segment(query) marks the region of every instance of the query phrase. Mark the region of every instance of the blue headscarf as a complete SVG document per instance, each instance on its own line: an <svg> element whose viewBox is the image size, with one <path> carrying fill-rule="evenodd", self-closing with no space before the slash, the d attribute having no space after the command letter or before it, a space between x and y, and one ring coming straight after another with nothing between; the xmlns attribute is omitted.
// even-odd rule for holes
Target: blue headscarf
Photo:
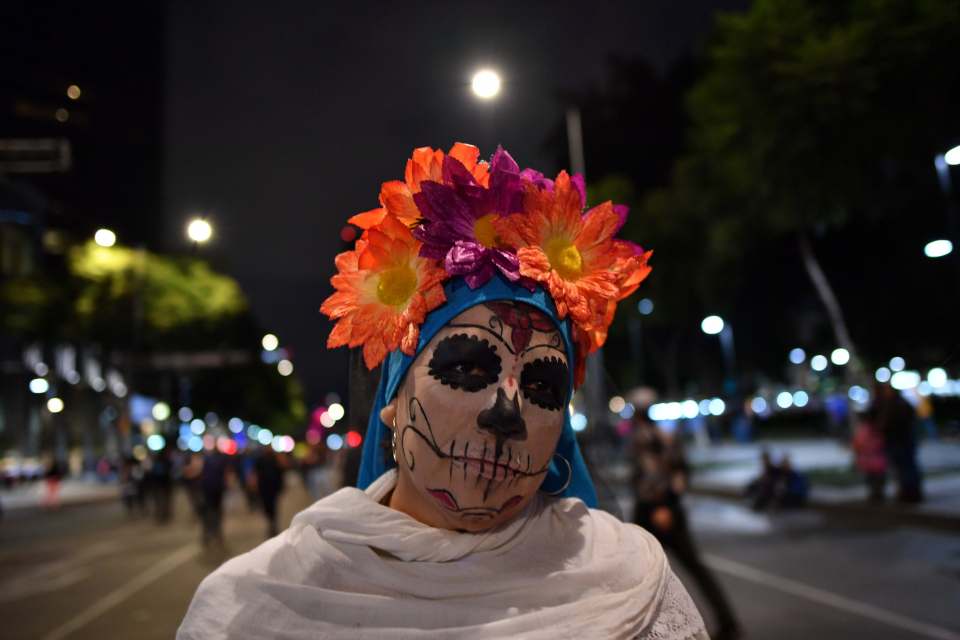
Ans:
<svg viewBox="0 0 960 640"><path fill-rule="evenodd" d="M534 292L512 283L497 274L484 285L476 289L470 289L462 278L456 277L447 281L444 286L447 301L428 315L420 330L417 355L423 350L437 332L451 320L465 310L480 303L496 301L512 301L525 303L548 315L557 325L562 336L568 358L570 374L569 388L572 392L575 351L573 347L569 320L559 320L553 301L547 293L538 286ZM395 464L383 445L391 436L390 429L380 420L380 412L393 398L409 367L416 357L403 354L400 350L394 350L384 361L375 401L369 418L357 484L363 490ZM563 409L564 423L555 453L569 461L569 467L554 456L540 490L553 494L566 486L559 495L579 498L592 508L597 506L596 492L578 445L572 428L569 411Z"/></svg>

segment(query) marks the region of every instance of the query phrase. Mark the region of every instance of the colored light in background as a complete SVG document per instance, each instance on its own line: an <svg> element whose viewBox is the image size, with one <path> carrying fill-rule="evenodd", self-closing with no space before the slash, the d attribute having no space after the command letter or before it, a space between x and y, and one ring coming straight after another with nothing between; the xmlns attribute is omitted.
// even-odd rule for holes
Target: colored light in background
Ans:
<svg viewBox="0 0 960 640"><path fill-rule="evenodd" d="M54 414L62 412L64 408L64 404L63 400L58 397L53 397L47 400L46 406L49 412Z"/></svg>
<svg viewBox="0 0 960 640"><path fill-rule="evenodd" d="M619 413L620 417L624 419L629 419L633 417L635 413L635 406L631 403L628 402L624 407Z"/></svg>
<svg viewBox="0 0 960 640"><path fill-rule="evenodd" d="M77 84L72 84L67 87L66 93L67 97L73 100L77 100L81 97L82 93L81 89Z"/></svg>
<svg viewBox="0 0 960 640"><path fill-rule="evenodd" d="M111 229L101 228L96 231L94 235L94 240L97 245L106 248L113 247L116 243L116 235Z"/></svg>
<svg viewBox="0 0 960 640"><path fill-rule="evenodd" d="M571 425L572 429L576 432L581 432L586 429L588 421L586 416L582 413L574 413L571 419Z"/></svg>
<svg viewBox="0 0 960 640"><path fill-rule="evenodd" d="M32 393L37 394L41 394L46 393L49 389L49 385L48 381L43 378L33 378L29 383L29 388Z"/></svg>
<svg viewBox="0 0 960 640"><path fill-rule="evenodd" d="M791 363L799 365L803 363L806 359L806 355L805 351L801 348L793 348L789 353L789 359Z"/></svg>
<svg viewBox="0 0 960 640"><path fill-rule="evenodd" d="M328 415L335 421L338 421L344 417L345 413L345 409L340 403L334 402L329 407L327 410Z"/></svg>
<svg viewBox="0 0 960 640"><path fill-rule="evenodd" d="M228 427L231 432L236 434L242 432L244 425L243 420L237 417L232 417L228 422Z"/></svg>
<svg viewBox="0 0 960 640"><path fill-rule="evenodd" d="M768 408L767 402L764 398L760 397L756 397L751 400L751 408L755 414L762 414L766 412Z"/></svg>
<svg viewBox="0 0 960 640"><path fill-rule="evenodd" d="M890 382L891 385L894 389L901 390L913 389L919 385L921 381L921 377L919 373L914 371L898 371L892 375Z"/></svg>
<svg viewBox="0 0 960 640"><path fill-rule="evenodd" d="M793 393L792 399L794 406L802 408L808 404L809 398L808 394L804 390L799 390Z"/></svg>
<svg viewBox="0 0 960 640"><path fill-rule="evenodd" d="M204 443L202 438L194 434L188 441L188 448L193 452L200 452L203 448Z"/></svg>
<svg viewBox="0 0 960 640"><path fill-rule="evenodd" d="M937 367L930 370L927 375L927 381L931 386L933 388L941 388L946 385L948 378L946 371L942 368Z"/></svg>
<svg viewBox="0 0 960 640"><path fill-rule="evenodd" d="M642 298L638 303L638 312L642 315L651 315L654 309L654 304L652 300L648 298Z"/></svg>
<svg viewBox="0 0 960 640"><path fill-rule="evenodd" d="M319 443L322 438L321 433L315 430L308 430L305 436L306 441L311 445L315 445Z"/></svg>
<svg viewBox="0 0 960 640"><path fill-rule="evenodd" d="M166 403L161 401L153 405L151 412L155 420L162 421L166 420L171 414L170 406Z"/></svg>
<svg viewBox="0 0 960 640"><path fill-rule="evenodd" d="M203 420L198 418L194 419L190 422L190 428L193 434L198 435L198 436L203 434L206 428L206 425Z"/></svg>
<svg viewBox="0 0 960 640"><path fill-rule="evenodd" d="M859 404L865 404L869 402L870 396L869 391L858 385L852 385L848 391L848 397L853 401Z"/></svg>
<svg viewBox="0 0 960 640"><path fill-rule="evenodd" d="M501 80L498 73L490 69L484 69L475 73L471 82L471 87L474 94L481 99L488 100L496 97L499 93L501 86Z"/></svg>
<svg viewBox="0 0 960 640"><path fill-rule="evenodd" d="M879 382L884 383L888 382L891 378L891 371L886 367L881 367L876 370L875 375L875 379Z"/></svg>
<svg viewBox="0 0 960 640"><path fill-rule="evenodd" d="M614 413L619 413L626 406L626 402L623 397L619 396L614 396L609 399L608 406L609 410Z"/></svg>
<svg viewBox="0 0 960 640"><path fill-rule="evenodd" d="M695 418L699 413L699 404L694 400L690 399L683 402L681 406L681 413L684 418L691 419Z"/></svg>
<svg viewBox="0 0 960 640"><path fill-rule="evenodd" d="M328 411L323 413L320 417L320 423L323 427L330 428L334 426L336 421Z"/></svg>
<svg viewBox="0 0 960 640"><path fill-rule="evenodd" d="M902 371L905 367L905 362L904 358L897 356L891 358L889 363L889 367L892 372L897 372Z"/></svg>
<svg viewBox="0 0 960 640"><path fill-rule="evenodd" d="M850 359L850 355L848 350L844 348L836 348L831 354L831 361L834 365L841 366L846 365Z"/></svg>
<svg viewBox="0 0 960 640"><path fill-rule="evenodd" d="M359 447L363 439L360 433L356 431L349 431L346 435L346 443L350 448L354 448Z"/></svg>
<svg viewBox="0 0 960 640"><path fill-rule="evenodd" d="M327 448L334 451L342 449L343 444L343 439L340 435L336 434L331 434L327 436L326 442Z"/></svg>
<svg viewBox="0 0 960 640"><path fill-rule="evenodd" d="M269 445L272 441L274 436L272 432L268 429L261 429L257 436L257 440L261 445L265 446Z"/></svg>
<svg viewBox="0 0 960 640"><path fill-rule="evenodd" d="M166 443L164 436L159 434L153 434L148 437L146 441L147 447L152 451L160 451L165 447Z"/></svg>
<svg viewBox="0 0 960 640"><path fill-rule="evenodd" d="M279 341L276 335L269 333L264 335L261 341L261 343L264 350L271 351L276 350L279 345Z"/></svg>
<svg viewBox="0 0 960 640"><path fill-rule="evenodd" d="M785 409L790 408L793 404L793 396L790 392L784 391L778 394L776 400L777 404L781 409Z"/></svg>
<svg viewBox="0 0 960 640"><path fill-rule="evenodd" d="M278 362L277 366L277 370L280 375L285 377L291 375L294 369L293 365L291 361L287 359L283 359Z"/></svg>
<svg viewBox="0 0 960 640"><path fill-rule="evenodd" d="M828 361L826 357L822 355L816 355L811 358L810 363L811 367L814 371L821 372L825 370L828 365Z"/></svg>
<svg viewBox="0 0 960 640"><path fill-rule="evenodd" d="M714 416L719 416L723 414L725 410L726 406L723 400L719 398L714 398L709 401L709 413Z"/></svg>
<svg viewBox="0 0 960 640"><path fill-rule="evenodd" d="M944 155L944 161L949 165L960 165L960 145L954 147L947 151Z"/></svg>

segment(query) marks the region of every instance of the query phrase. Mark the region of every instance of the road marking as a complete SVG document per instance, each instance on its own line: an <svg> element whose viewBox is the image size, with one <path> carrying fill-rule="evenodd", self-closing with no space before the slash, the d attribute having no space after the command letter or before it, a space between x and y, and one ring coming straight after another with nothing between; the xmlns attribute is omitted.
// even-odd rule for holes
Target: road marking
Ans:
<svg viewBox="0 0 960 640"><path fill-rule="evenodd" d="M157 580L194 557L198 552L196 545L189 545L168 556L159 562L153 565L139 575L97 601L81 613L44 636L44 640L59 640L77 631L153 582Z"/></svg>
<svg viewBox="0 0 960 640"><path fill-rule="evenodd" d="M868 618L924 636L938 640L960 640L960 634L945 628L913 619L875 606L773 574L762 571L747 565L711 554L704 554L705 563L717 571L772 588L831 607Z"/></svg>

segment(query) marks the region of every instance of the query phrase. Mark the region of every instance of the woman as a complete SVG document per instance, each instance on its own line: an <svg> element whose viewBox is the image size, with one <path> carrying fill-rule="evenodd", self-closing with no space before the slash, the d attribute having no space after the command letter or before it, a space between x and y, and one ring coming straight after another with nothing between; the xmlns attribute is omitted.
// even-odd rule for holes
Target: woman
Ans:
<svg viewBox="0 0 960 640"><path fill-rule="evenodd" d="M249 553L229 561L201 584L179 632L179 638L465 638L706 638L702 620L653 536L594 508L596 496L571 428L568 408L575 380L581 381L585 356L603 344L617 301L633 292L648 272L647 254L631 243L613 239L627 212L607 202L583 214L584 183L561 172L555 183L530 170L523 172L502 149L488 163L479 162L477 148L457 143L449 153L419 148L407 163L406 180L384 183L380 207L350 219L365 231L354 250L337 256L336 290L321 309L337 322L327 345L361 347L367 367L383 366L363 452L358 488L344 488L298 514L288 530Z"/></svg>

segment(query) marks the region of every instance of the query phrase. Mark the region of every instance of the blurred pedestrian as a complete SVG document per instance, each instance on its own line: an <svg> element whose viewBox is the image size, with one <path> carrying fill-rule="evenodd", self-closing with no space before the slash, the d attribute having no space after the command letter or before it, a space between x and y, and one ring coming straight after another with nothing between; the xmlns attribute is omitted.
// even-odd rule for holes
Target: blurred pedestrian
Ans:
<svg viewBox="0 0 960 640"><path fill-rule="evenodd" d="M793 468L789 454L785 453L780 462L778 476L779 480L775 486L775 498L774 505L778 508L795 508L805 506L809 492L809 481L805 474Z"/></svg>
<svg viewBox="0 0 960 640"><path fill-rule="evenodd" d="M277 511L277 504L278 498L284 487L284 469L272 447L264 447L255 461L254 472L261 505L268 523L268 537L272 537L278 534Z"/></svg>
<svg viewBox="0 0 960 640"><path fill-rule="evenodd" d="M222 528L222 521L223 499L226 486L228 463L226 456L215 448L207 451L204 455L201 473L201 487L203 499L203 533L202 538L203 544L207 546L214 542L222 546L224 542Z"/></svg>
<svg viewBox="0 0 960 640"><path fill-rule="evenodd" d="M170 448L166 447L160 451L155 453L152 457L152 462L149 473L151 492L155 519L158 524L164 524L170 521L171 514L172 482L173 468Z"/></svg>
<svg viewBox="0 0 960 640"><path fill-rule="evenodd" d="M855 456L855 463L858 470L864 476L868 490L868 501L872 503L882 503L884 498L887 468L887 461L883 434L876 422L875 417L868 412L859 418L851 445Z"/></svg>
<svg viewBox="0 0 960 640"><path fill-rule="evenodd" d="M773 503L780 480L780 467L773 462L772 456L769 450L763 449L761 453L761 473L747 485L745 492L746 496L751 502L751 506L754 511L763 511Z"/></svg>
<svg viewBox="0 0 960 640"><path fill-rule="evenodd" d="M897 500L907 503L920 503L923 499L921 470L918 463L915 431L916 425L916 414L913 408L902 395L889 384L877 382L874 388L873 404L871 410L884 437L887 457L893 468L897 483Z"/></svg>
<svg viewBox="0 0 960 640"><path fill-rule="evenodd" d="M667 435L648 419L646 410L638 409L634 416L634 430L632 447L633 485L635 495L634 522L654 535L666 549L671 551L696 582L713 610L719 626L718 632L709 636L715 640L729 640L740 637L739 624L724 591L711 572L702 561L690 531L681 499L688 486L689 468L686 462L679 434Z"/></svg>
<svg viewBox="0 0 960 640"><path fill-rule="evenodd" d="M45 472L45 494L42 502L43 508L55 509L59 508L60 504L59 494L61 485L65 470L65 465L55 457L52 457Z"/></svg>
<svg viewBox="0 0 960 640"><path fill-rule="evenodd" d="M133 515L135 508L142 514L145 510L144 469L138 460L130 455L123 459L121 469L121 498L128 515Z"/></svg>
<svg viewBox="0 0 960 640"><path fill-rule="evenodd" d="M198 520L203 520L204 513L203 508L203 497L202 478L203 460L202 456L195 453L188 453L183 465L180 476L183 485L193 512Z"/></svg>

